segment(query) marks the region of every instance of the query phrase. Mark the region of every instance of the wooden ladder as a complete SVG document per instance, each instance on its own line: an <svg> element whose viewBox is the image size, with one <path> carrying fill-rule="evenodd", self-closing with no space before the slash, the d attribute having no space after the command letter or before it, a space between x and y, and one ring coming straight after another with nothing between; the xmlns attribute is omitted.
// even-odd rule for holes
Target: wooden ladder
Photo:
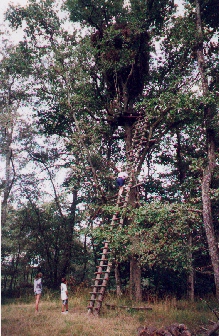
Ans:
<svg viewBox="0 0 219 336"><path fill-rule="evenodd" d="M110 273L112 264L108 257L109 253L109 242L105 240L102 250L102 256L100 260L99 266L97 266L96 277L94 280L93 290L94 291L90 292L91 296L90 302L88 307L88 313L99 314L104 296Z"/></svg>
<svg viewBox="0 0 219 336"><path fill-rule="evenodd" d="M135 124L135 128L132 140L132 147L127 154L128 154L128 162L130 166L131 164L134 173L136 172L139 158L141 154L143 148L147 141L146 137L145 136L148 130L148 121L141 116L138 119Z"/></svg>
<svg viewBox="0 0 219 336"><path fill-rule="evenodd" d="M110 255L109 242L105 240L102 250L102 255L99 261L99 265L97 266L96 277L94 280L93 290L90 292L91 296L88 307L88 313L93 313L94 315L98 315L100 311L104 297L112 265L112 261L110 259ZM124 218L120 215L120 211L122 208L126 208L128 201L130 189L130 182L128 185L124 186L123 193L120 195L118 194L115 213L113 214L111 222L111 227L119 226L119 225L123 226Z"/></svg>
<svg viewBox="0 0 219 336"><path fill-rule="evenodd" d="M111 228L124 225L124 211L122 212L123 216L121 216L121 210L126 208L129 200L130 192L132 186L135 179L135 174L139 157L141 153L141 149L144 142L145 134L147 130L147 122L143 118L139 118L139 119L136 123L133 138L133 148L129 151L128 156L127 171L129 176L127 180L126 184L123 188L123 191L121 195L118 192L118 195L114 214L113 214L111 222ZM106 290L107 285L109 278L110 273L112 266L112 261L110 260L110 256L109 241L105 241L102 250L102 255L100 259L99 265L97 266L96 277L94 280L93 290L90 292L91 296L88 307L87 306L88 312L97 315L101 312L100 311Z"/></svg>

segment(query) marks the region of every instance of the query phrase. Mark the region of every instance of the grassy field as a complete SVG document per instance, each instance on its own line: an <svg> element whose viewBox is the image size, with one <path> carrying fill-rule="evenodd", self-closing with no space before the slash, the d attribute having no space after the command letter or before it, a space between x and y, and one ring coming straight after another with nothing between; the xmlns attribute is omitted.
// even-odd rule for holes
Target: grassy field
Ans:
<svg viewBox="0 0 219 336"><path fill-rule="evenodd" d="M2 323L1 336L49 336L65 336L137 336L137 328L140 326L146 326L150 325L158 328L175 322L186 324L190 331L195 335L201 335L200 326L207 325L209 320L214 320L216 323L216 318L212 312L205 303L200 301L193 304L186 301L178 301L170 299L152 303L145 303L140 306L151 307L153 310L138 311L134 310L129 302L125 298L117 302L116 298L109 296L106 297L99 317L87 314L87 299L86 295L72 294L69 303L69 314L65 315L61 314L61 300L48 295L44 295L41 300L39 313L35 313L34 301L19 299L5 301L2 307ZM113 310L106 307L105 303L121 305L128 305L130 308L125 309L117 308ZM216 302L211 302L214 308Z"/></svg>

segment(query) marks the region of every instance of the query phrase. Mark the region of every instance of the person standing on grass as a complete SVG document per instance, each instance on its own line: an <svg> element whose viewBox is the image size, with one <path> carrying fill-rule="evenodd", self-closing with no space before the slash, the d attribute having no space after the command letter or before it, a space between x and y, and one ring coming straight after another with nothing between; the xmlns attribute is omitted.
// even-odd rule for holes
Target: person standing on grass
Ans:
<svg viewBox="0 0 219 336"><path fill-rule="evenodd" d="M34 281L34 287L35 303L35 311L38 312L39 307L39 303L42 292L42 273L38 273L35 278Z"/></svg>
<svg viewBox="0 0 219 336"><path fill-rule="evenodd" d="M67 314L68 312L68 295L67 286L67 282L66 278L62 278L61 281L61 292L62 308L62 314Z"/></svg>

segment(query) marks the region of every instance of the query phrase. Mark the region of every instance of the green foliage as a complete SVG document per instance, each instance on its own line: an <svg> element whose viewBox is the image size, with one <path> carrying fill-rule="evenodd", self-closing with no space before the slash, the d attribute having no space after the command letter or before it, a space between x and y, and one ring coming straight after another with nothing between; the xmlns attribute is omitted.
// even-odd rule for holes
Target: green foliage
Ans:
<svg viewBox="0 0 219 336"><path fill-rule="evenodd" d="M1 62L2 74L20 74L30 81L37 125L41 133L61 136L64 140L67 153L72 155L66 166L72 170L65 184L79 191L78 203L82 204L82 209L75 212L78 216L76 221L86 228L78 234L89 234L99 243L104 239L110 239L113 255L125 265L130 256L137 255L142 265L161 273L164 268L182 278L190 271L192 265L200 264L203 257L205 265L209 262L200 214L202 208L200 180L207 158L207 146L203 124L207 107L211 107L213 117L209 123L213 132L218 135L218 45L212 45L210 39L218 22L212 10L214 0L203 1L201 5L203 22L207 25L203 40L206 51L206 72L209 76L209 93L203 97L199 95L200 78L197 74L197 50L200 41L197 36L194 13L189 5L184 17L171 16L174 12L173 1L162 0L156 1L131 0L126 8L121 1L66 1L64 8L70 11L70 19L88 29L84 31L85 36L79 36L77 31L71 34L64 30L55 10L53 1L36 2L32 0L26 8L10 6L6 17L15 29L26 21L25 40ZM117 163L126 162L125 151L129 148L135 119L126 118L130 110L147 117L148 127L145 133L146 142L142 144L141 165L148 164L149 175L141 195L141 205L137 210L131 206L123 211L126 217L124 226L110 227L110 219L115 210L111 205L111 199L117 191L113 185ZM67 234L66 225L71 221L69 216L62 217L56 204L40 207L35 202L27 211L25 220L25 237L30 235L30 259L38 248L43 261L46 249L45 271L51 272L53 280L62 273L66 249ZM93 262L93 257L88 256L78 240L78 235L74 230L75 263L71 258L73 270L80 274L80 263ZM215 228L218 234L218 175L216 169L211 189L213 204L212 210ZM33 182L27 181L25 187L37 198L38 194ZM167 171L151 173L150 167L157 163ZM102 219L103 225L93 230L96 219ZM156 54L155 42L159 42L160 56ZM49 159L36 152L41 161ZM160 197L160 202L153 201L156 196ZM13 252L8 244L8 255ZM18 233L12 232L13 241ZM41 236L36 232L40 229Z"/></svg>
<svg viewBox="0 0 219 336"><path fill-rule="evenodd" d="M65 6L70 12L70 19L74 22L79 22L86 25L87 24L99 30L101 30L104 25L108 26L108 24L112 22L114 18L120 18L122 14L126 12L123 6L123 0L116 1L112 0L108 1L98 0L99 1L85 0L81 1L75 0L68 0L65 2Z"/></svg>
<svg viewBox="0 0 219 336"><path fill-rule="evenodd" d="M130 22L138 27L140 26L147 29L151 28L159 30L174 8L173 1L165 0L155 1L149 1L145 2L140 0L132 0L124 7L124 1L107 1L101 0L93 2L94 1L87 1L69 0L65 2L65 6L70 12L70 19L74 22L80 22L85 25L87 24L95 28L100 31L102 31L103 27L108 25L115 21L118 23Z"/></svg>
<svg viewBox="0 0 219 336"><path fill-rule="evenodd" d="M77 270L77 278L82 277L82 268L80 271L78 266L86 256L83 251L83 246L78 239L78 235L74 228L75 223L71 223L73 234L70 233L70 228L69 221L73 220L70 215L61 219L56 204L45 204L40 208L31 202L24 208L18 211L14 211L8 216L7 225L3 230L2 252L2 263L4 267L2 275L7 276L10 272L20 279L27 268L37 267L44 274L45 284L51 287L56 287L60 279L64 272L73 273ZM71 269L66 269L66 263L69 256L71 259ZM71 246L72 254L68 247L69 242ZM67 239L71 239L70 243Z"/></svg>
<svg viewBox="0 0 219 336"><path fill-rule="evenodd" d="M95 229L93 235L96 242L106 239L111 241L111 249L118 260L123 261L127 259L130 255L138 255L142 265L147 265L154 268L164 268L167 270L173 270L179 272L189 271L193 262L189 255L196 251L201 251L204 241L197 243L196 237L200 237L202 233L202 228L200 214L191 208L188 210L188 205L168 204L163 204L159 202L153 202L135 210L129 216L133 219L128 225L111 227L106 224L102 227ZM190 236L192 238L194 245L190 245Z"/></svg>
<svg viewBox="0 0 219 336"><path fill-rule="evenodd" d="M28 27L27 28L27 36L30 37L35 31L39 35L45 34L49 35L52 40L53 35L60 26L60 23L58 17L55 13L53 8L55 4L53 0L46 0L39 4L36 0L31 0L26 8L19 6L15 7L12 5L10 5L6 13L6 18L10 23L12 27L16 29L22 25L24 19L27 23Z"/></svg>

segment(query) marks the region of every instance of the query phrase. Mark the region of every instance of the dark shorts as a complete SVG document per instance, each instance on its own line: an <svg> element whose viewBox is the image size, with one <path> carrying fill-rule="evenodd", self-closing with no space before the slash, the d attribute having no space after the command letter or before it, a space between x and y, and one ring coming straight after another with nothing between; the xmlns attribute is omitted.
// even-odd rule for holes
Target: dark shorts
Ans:
<svg viewBox="0 0 219 336"><path fill-rule="evenodd" d="M68 304L68 299L64 300L62 300L62 303L64 306Z"/></svg>
<svg viewBox="0 0 219 336"><path fill-rule="evenodd" d="M118 177L116 180L116 185L119 187L123 186L125 182L125 181L122 177Z"/></svg>

